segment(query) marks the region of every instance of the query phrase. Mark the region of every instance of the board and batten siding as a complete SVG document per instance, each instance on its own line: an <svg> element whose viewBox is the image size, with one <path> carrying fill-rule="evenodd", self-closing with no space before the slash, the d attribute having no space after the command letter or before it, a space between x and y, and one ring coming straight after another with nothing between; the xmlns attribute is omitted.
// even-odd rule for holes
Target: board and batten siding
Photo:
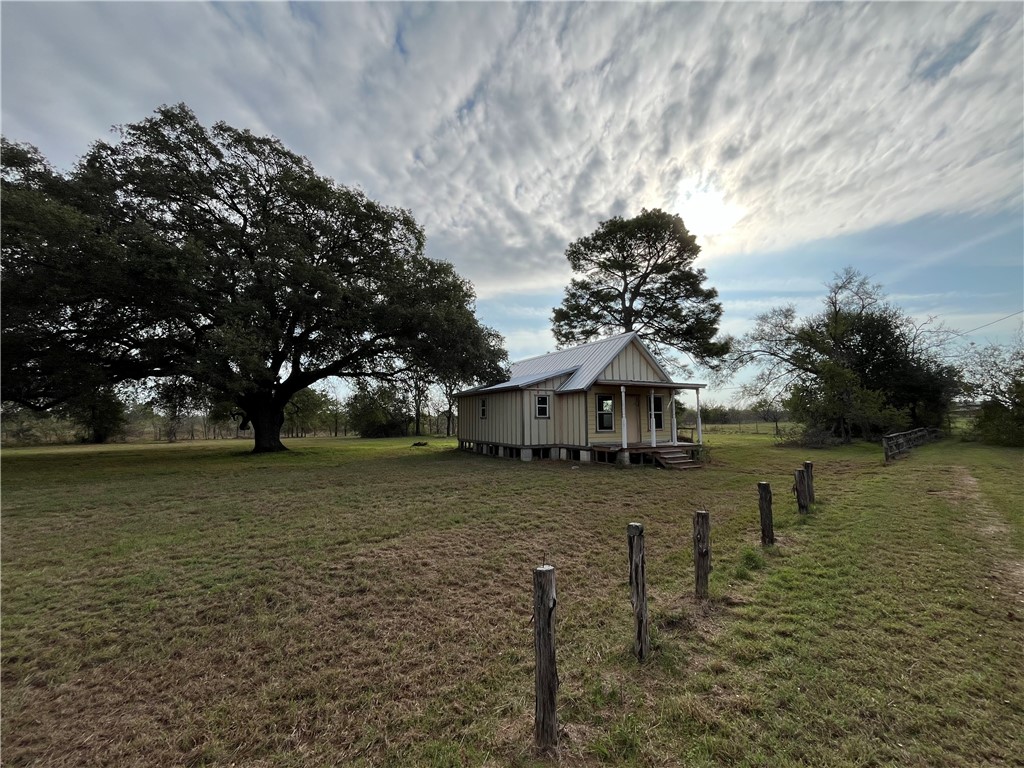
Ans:
<svg viewBox="0 0 1024 768"><path fill-rule="evenodd" d="M559 395L557 399L557 409L555 413L555 443L559 445L585 447L588 443L586 436L586 403L587 397L585 392L576 392Z"/></svg>
<svg viewBox="0 0 1024 768"><path fill-rule="evenodd" d="M664 381L663 374L659 373L651 364L637 342L633 340L626 346L604 370L598 379L603 380L636 381Z"/></svg>
<svg viewBox="0 0 1024 768"><path fill-rule="evenodd" d="M553 389L537 389L531 388L522 391L524 402L524 424L526 439L523 445L532 446L549 446L554 444L555 428L555 414L558 408L555 402L555 394ZM548 396L548 418L538 418L536 414L536 401L538 396Z"/></svg>
<svg viewBox="0 0 1024 768"><path fill-rule="evenodd" d="M462 440L511 446L522 446L523 422L520 406L522 395L520 389L476 395L468 395L459 398L459 415L458 438ZM487 399L486 418L480 418L480 403L482 399Z"/></svg>
<svg viewBox="0 0 1024 768"><path fill-rule="evenodd" d="M594 387L586 393L586 408L588 429L588 444L601 443L621 444L622 435L621 430L621 392L618 386L598 386ZM640 396L639 433L641 443L650 442L649 419L649 405L650 387L627 387L627 395ZM663 427L657 430L657 440L659 444L671 442L672 390L655 388L654 395L662 397L663 416L662 421ZM612 394L614 404L613 431L597 431L597 394Z"/></svg>
<svg viewBox="0 0 1024 768"><path fill-rule="evenodd" d="M551 446L558 443L557 419L562 407L560 399L555 392L570 376L560 375L540 382L522 391L522 403L525 440L523 444L527 446ZM536 418L536 397L548 396L548 418Z"/></svg>

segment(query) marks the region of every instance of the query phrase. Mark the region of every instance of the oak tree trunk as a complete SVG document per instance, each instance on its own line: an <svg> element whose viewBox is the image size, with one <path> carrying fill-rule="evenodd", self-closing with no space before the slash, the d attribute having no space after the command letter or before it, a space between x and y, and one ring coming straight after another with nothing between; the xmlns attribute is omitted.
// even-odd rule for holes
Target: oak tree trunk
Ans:
<svg viewBox="0 0 1024 768"><path fill-rule="evenodd" d="M288 450L281 441L280 436L281 430L284 423L284 409L273 402L250 403L246 408L246 417L253 427L255 443L253 453L262 453L283 451Z"/></svg>
<svg viewBox="0 0 1024 768"><path fill-rule="evenodd" d="M773 545L775 541L773 523L773 511L772 507L773 501L772 493L770 483L762 481L757 484L758 488L759 506L761 529L761 541L763 546Z"/></svg>

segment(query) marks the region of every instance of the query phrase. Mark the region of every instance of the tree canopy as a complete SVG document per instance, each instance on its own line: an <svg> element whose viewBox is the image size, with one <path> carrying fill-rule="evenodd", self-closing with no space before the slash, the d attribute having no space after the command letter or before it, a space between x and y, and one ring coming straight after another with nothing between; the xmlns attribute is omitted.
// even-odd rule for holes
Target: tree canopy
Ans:
<svg viewBox="0 0 1024 768"><path fill-rule="evenodd" d="M393 383L370 384L366 382L359 382L355 390L346 402L345 406L348 422L351 428L364 438L387 437L395 437L408 434L409 424L413 417L407 400L400 388Z"/></svg>
<svg viewBox="0 0 1024 768"><path fill-rule="evenodd" d="M963 375L966 395L977 401L979 407L975 424L978 436L985 442L1004 445L1024 446L1024 328L1017 331L1010 343L1004 345L988 344L981 346L972 343L961 355L960 364Z"/></svg>
<svg viewBox="0 0 1024 768"><path fill-rule="evenodd" d="M388 378L415 366L472 380L490 375L504 360L499 337L476 320L472 287L449 264L424 257L424 233L408 211L383 205L316 173L308 160L288 150L277 140L219 123L207 129L185 105L160 107L150 118L121 127L116 142L97 141L70 174L56 173L35 148L4 142L2 174L4 399L39 408L53 407L85 389L168 376L184 377L209 390L215 399L233 403L254 428L257 451L284 450L279 438L285 406L295 394L325 377ZM480 347L489 350L481 369Z"/></svg>
<svg viewBox="0 0 1024 768"><path fill-rule="evenodd" d="M855 436L867 437L900 428L941 425L959 385L957 370L943 362L940 353L951 334L946 329L915 321L885 299L881 287L849 267L828 284L821 312L801 320L792 305L775 308L757 317L753 330L739 340L729 362L733 372L748 364L758 368L756 376L743 390L750 399L780 403L808 428L846 442Z"/></svg>
<svg viewBox="0 0 1024 768"><path fill-rule="evenodd" d="M553 310L553 333L560 347L580 344L618 333L635 331L663 361L677 352L701 364L713 367L729 352L729 339L716 340L722 311L715 289L704 286L705 271L692 265L701 250L680 217L657 209L643 211L631 220L615 217L601 223L596 231L569 244L565 255L577 277L570 282L561 305Z"/></svg>

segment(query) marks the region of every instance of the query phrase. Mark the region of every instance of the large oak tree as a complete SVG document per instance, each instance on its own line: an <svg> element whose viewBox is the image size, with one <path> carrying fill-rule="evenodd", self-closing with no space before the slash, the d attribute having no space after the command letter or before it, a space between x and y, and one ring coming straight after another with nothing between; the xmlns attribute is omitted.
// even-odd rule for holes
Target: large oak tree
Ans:
<svg viewBox="0 0 1024 768"><path fill-rule="evenodd" d="M559 346L573 346L618 333L634 331L665 361L677 353L712 368L730 351L729 339L717 339L722 309L715 289L704 286L705 272L693 265L701 249L678 216L657 209L644 211L630 219L615 217L601 223L596 231L569 244L565 255L577 277L570 282L561 306L553 310L553 332Z"/></svg>
<svg viewBox="0 0 1024 768"><path fill-rule="evenodd" d="M120 128L118 141L96 143L69 175L58 174L32 147L3 143L3 344L4 399L43 409L67 400L83 389L178 375L208 389L215 399L232 403L254 427L256 452L283 450L280 435L285 406L296 393L325 377L387 378L414 366L476 378L479 344L492 346L491 361L504 359L492 332L476 322L472 288L449 264L424 257L424 233L408 211L382 205L315 172L308 160L288 150L279 141L220 123L205 128L185 105L158 108L153 117ZM462 344L474 354L457 354Z"/></svg>

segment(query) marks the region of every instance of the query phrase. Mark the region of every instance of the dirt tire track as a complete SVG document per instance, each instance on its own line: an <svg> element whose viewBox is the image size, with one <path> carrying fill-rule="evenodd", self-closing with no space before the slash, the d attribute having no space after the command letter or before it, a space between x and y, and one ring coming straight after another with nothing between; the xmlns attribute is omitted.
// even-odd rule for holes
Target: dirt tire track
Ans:
<svg viewBox="0 0 1024 768"><path fill-rule="evenodd" d="M1009 544L1010 526L992 507L980 492L977 479L964 466L953 466L952 471L955 487L960 491L954 491L950 497L958 506L971 508L977 523L975 530L994 544L993 549L999 553L1000 558L995 560L992 579L1001 592L1019 607L1024 607L1024 560L1014 559L1014 555L1021 554L1013 552Z"/></svg>

